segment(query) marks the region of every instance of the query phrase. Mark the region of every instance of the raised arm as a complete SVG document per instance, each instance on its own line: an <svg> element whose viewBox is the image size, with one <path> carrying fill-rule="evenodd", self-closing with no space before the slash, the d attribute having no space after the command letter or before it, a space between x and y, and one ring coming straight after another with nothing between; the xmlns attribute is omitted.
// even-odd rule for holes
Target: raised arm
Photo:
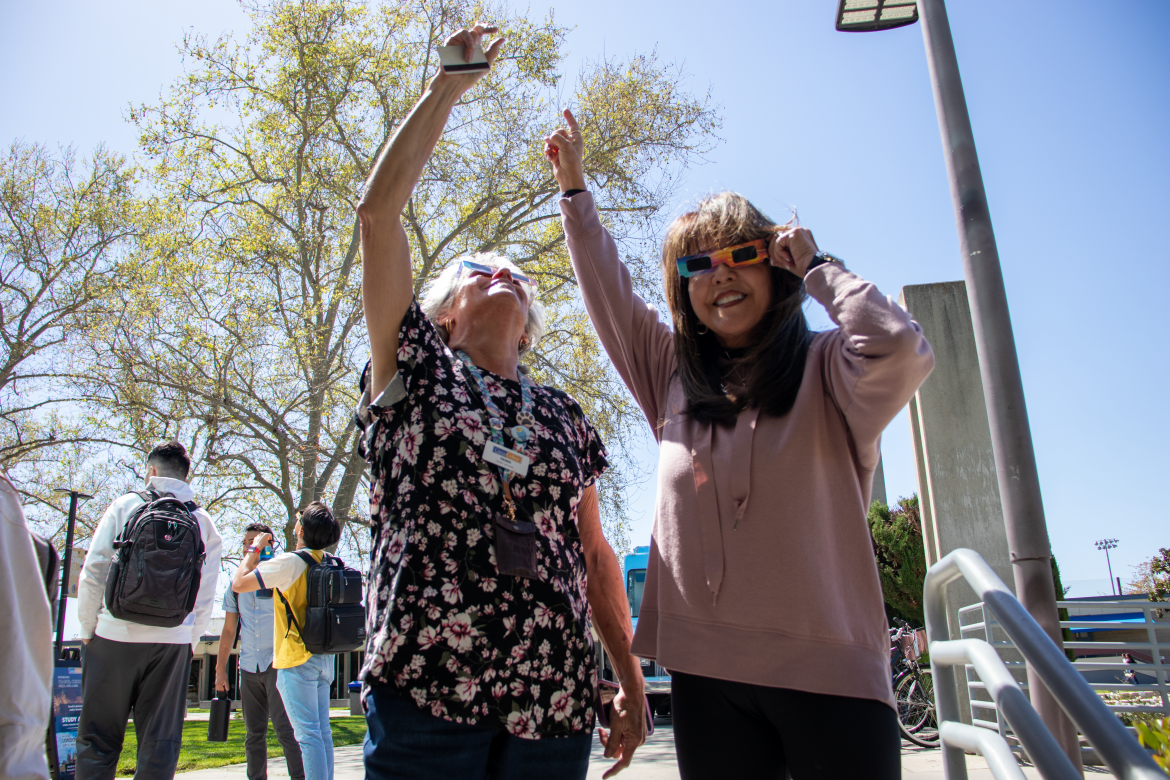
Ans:
<svg viewBox="0 0 1170 780"><path fill-rule="evenodd" d="M824 373L827 388L844 414L862 462L873 469L879 456L876 447L869 446L877 441L887 424L908 401L933 369L933 353L920 328L906 311L868 282L835 263L826 263L810 269L818 249L811 233L804 228L796 228L774 237L769 252L772 263L803 278L809 295L821 303L839 328L832 334L824 352Z"/></svg>
<svg viewBox="0 0 1170 780"><path fill-rule="evenodd" d="M591 193L583 192L561 200L562 217L568 250L588 314L612 362L642 409L657 438L669 381L675 365L673 341L670 329L659 320L657 311L648 305L634 292L631 277L620 257L613 238L600 222ZM582 135L571 112L567 110L563 113L567 126L545 138L544 154L551 164L562 194L586 188L582 156L584 144Z"/></svg>
<svg viewBox="0 0 1170 780"><path fill-rule="evenodd" d="M484 71L448 75L441 69L425 93L382 150L367 182L357 209L360 224L363 265L363 306L371 344L370 395L376 399L397 372L398 332L413 295L411 263L407 236L401 222L402 213L442 133L451 110L466 91L478 81ZM466 60L470 61L473 48L485 34L496 32L497 28L477 25L473 29L461 31L448 39L447 45L464 44ZM504 40L499 37L485 53L489 63L493 63Z"/></svg>

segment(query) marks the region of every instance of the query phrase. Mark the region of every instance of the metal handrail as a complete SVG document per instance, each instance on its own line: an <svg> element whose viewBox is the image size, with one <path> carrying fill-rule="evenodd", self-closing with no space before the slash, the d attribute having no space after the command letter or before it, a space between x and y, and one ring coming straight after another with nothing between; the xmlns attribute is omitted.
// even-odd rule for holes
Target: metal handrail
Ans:
<svg viewBox="0 0 1170 780"><path fill-rule="evenodd" d="M958 697L954 667L936 662L934 652L935 640L949 641L945 595L946 585L962 577L992 609L999 623L1060 705L1080 729L1113 773L1124 780L1166 780L1158 766L1093 691L1060 650L977 552L961 548L949 553L928 569L924 585L924 606L939 723L960 721ZM963 747L943 742L944 772L947 780L965 780L967 776ZM1026 735L1013 723L1016 734L1027 748L1034 735Z"/></svg>
<svg viewBox="0 0 1170 780"><path fill-rule="evenodd" d="M977 639L931 641L930 652L933 673L938 680L935 663L942 667L960 667L969 664L973 665L985 687L1044 777L1059 780L1080 780L1080 776L1040 718L996 651L985 641ZM1005 739L999 734L988 729L978 729L989 736L980 738L982 745L997 743L996 752L1005 751L1010 757L1011 751ZM940 731L945 746L948 741L940 724ZM936 706L939 706L938 684L935 688ZM997 778L1004 776L993 768L993 772ZM966 744L955 744L955 748L965 748ZM989 754L979 750L983 755L990 760ZM1018 767L1013 756L1012 764ZM946 725L955 725L953 721Z"/></svg>
<svg viewBox="0 0 1170 780"><path fill-rule="evenodd" d="M996 780L1025 780L1025 776L1006 742L993 731L970 725L948 721L940 725L940 736L944 744L951 745L958 749L970 751L984 756ZM1080 778L1074 773L1074 777Z"/></svg>

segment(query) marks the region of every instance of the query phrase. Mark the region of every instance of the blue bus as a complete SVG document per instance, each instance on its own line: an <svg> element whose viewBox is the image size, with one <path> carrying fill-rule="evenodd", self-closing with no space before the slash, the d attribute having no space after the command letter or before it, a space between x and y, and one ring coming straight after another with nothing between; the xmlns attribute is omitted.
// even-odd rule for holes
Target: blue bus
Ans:
<svg viewBox="0 0 1170 780"><path fill-rule="evenodd" d="M634 548L633 552L624 557L622 569L633 626L636 630L645 583L650 549L649 545ZM654 716L660 718L670 718L670 701L671 679L667 671L652 660L641 658L641 668L645 683L645 689ZM601 655L600 667L604 678L612 680L617 679L598 641L598 651Z"/></svg>

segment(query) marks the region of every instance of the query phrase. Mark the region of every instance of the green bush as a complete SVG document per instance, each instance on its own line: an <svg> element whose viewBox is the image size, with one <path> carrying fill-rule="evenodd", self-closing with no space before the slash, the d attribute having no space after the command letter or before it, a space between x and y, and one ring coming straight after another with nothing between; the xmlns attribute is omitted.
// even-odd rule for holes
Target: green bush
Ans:
<svg viewBox="0 0 1170 780"><path fill-rule="evenodd" d="M1144 747L1153 751L1155 760L1164 771L1170 772L1170 718L1163 719L1150 722L1138 722L1134 724L1141 743Z"/></svg>
<svg viewBox="0 0 1170 780"><path fill-rule="evenodd" d="M916 626L924 626L923 587L927 567L922 533L918 497L914 495L908 498L902 498L892 509L878 501L874 501L869 510L868 518L884 599L891 617L898 617Z"/></svg>

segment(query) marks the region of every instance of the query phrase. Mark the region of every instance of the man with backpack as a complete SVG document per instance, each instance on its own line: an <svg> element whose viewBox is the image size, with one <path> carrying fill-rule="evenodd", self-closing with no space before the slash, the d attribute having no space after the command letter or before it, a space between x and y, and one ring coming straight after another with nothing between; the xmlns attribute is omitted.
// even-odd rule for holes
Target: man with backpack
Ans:
<svg viewBox="0 0 1170 780"><path fill-rule="evenodd" d="M323 552L338 543L342 530L328 507L320 501L309 504L300 514L294 530L298 548L261 563L260 552L270 542L269 534L261 534L237 570L231 587L238 595L271 588L275 597L274 665L277 670L277 684L298 741L307 780L333 780L333 747L329 716L330 689L334 679L336 653L353 651L364 645L365 635L360 573L345 566L340 559Z"/></svg>
<svg viewBox="0 0 1170 780"><path fill-rule="evenodd" d="M179 758L192 653L211 617L220 563L221 537L207 512L197 506L187 479L191 461L183 445L173 440L154 447L147 457L146 490L121 496L108 507L94 532L78 584L78 616L85 648L82 677L82 706L77 735L77 780L112 780L121 753L128 717L133 709L138 744L136 778L172 777Z"/></svg>
<svg viewBox="0 0 1170 780"><path fill-rule="evenodd" d="M267 738L270 719L283 749L290 780L304 780L300 750L277 685L277 670L273 665L274 635L274 599L272 590L261 590L237 595L230 587L225 593L222 604L226 616L221 632L215 677L216 691L227 691L230 686L227 672L229 658L235 643L239 641L240 696L245 726L245 750L248 780L267 780ZM264 547L256 546L257 537L263 535L270 539L273 533L271 528L263 523L252 522L244 530L244 555L250 554L255 546L262 561L273 557L270 540Z"/></svg>

